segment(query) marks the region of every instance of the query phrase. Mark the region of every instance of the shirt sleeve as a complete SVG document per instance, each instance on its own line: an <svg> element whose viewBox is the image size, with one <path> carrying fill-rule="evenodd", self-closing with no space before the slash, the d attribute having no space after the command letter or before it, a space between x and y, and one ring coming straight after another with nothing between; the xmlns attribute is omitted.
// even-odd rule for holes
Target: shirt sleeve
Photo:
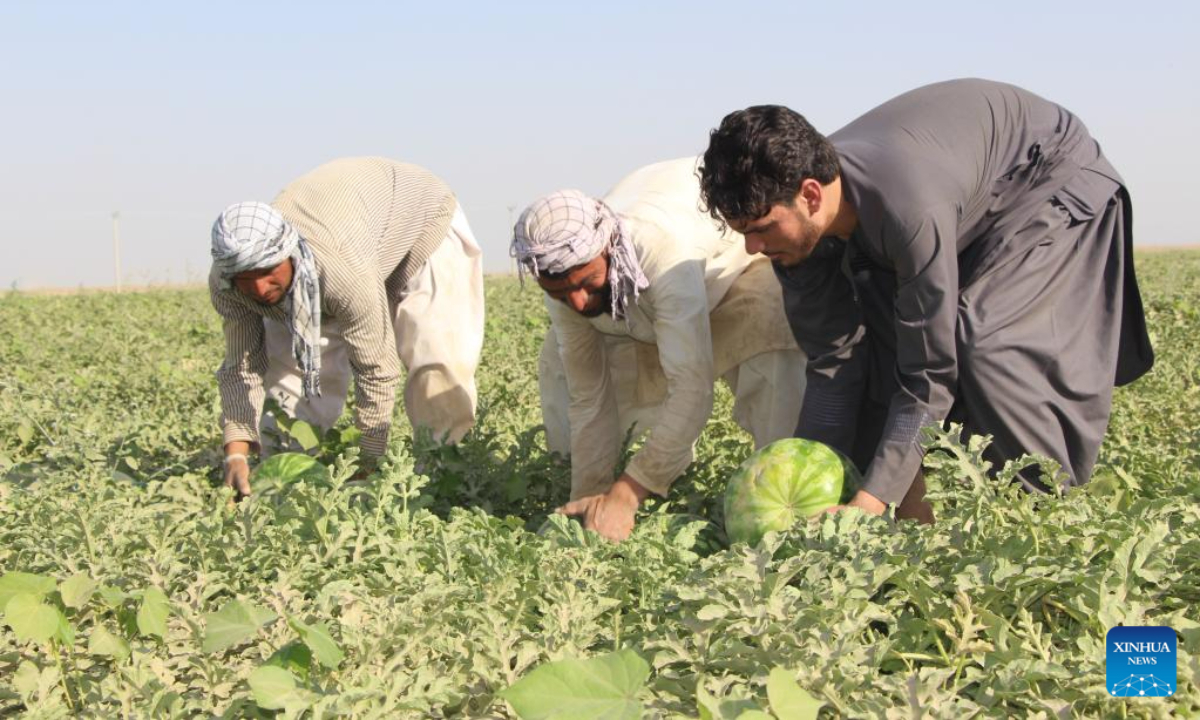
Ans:
<svg viewBox="0 0 1200 720"><path fill-rule="evenodd" d="M791 268L774 267L782 287L786 315L796 341L807 356L805 393L795 436L824 443L850 457L855 442L859 411L865 390L867 357L866 331L851 280L844 268L847 242L833 238L825 238L806 261Z"/></svg>
<svg viewBox="0 0 1200 720"><path fill-rule="evenodd" d="M396 346L393 319L383 280L379 278L372 258L341 257L345 267L325 274L324 303L340 320L355 381L355 425L362 434L360 445L365 454L375 457L382 455L386 449L400 376L400 363ZM350 282L333 278L355 280Z"/></svg>
<svg viewBox="0 0 1200 720"><path fill-rule="evenodd" d="M896 233L899 242L884 244L893 259L896 271L895 323L898 389L891 399L882 438L866 475L863 490L889 504L899 503L912 485L924 457L919 432L925 425L942 421L950 410L957 378L957 357L956 338L958 271L956 245L956 214L952 208L938 208L926 214L925 218L912 232Z"/></svg>
<svg viewBox="0 0 1200 720"><path fill-rule="evenodd" d="M244 441L259 445L259 427L265 396L263 379L267 366L264 338L265 334L262 317L251 309L238 303L218 289L212 289L210 294L213 307L221 317L226 349L224 359L216 373L221 405L221 423L224 444L236 441Z"/></svg>
<svg viewBox="0 0 1200 720"><path fill-rule="evenodd" d="M571 432L571 499L607 492L613 482L614 469L619 457L621 441L615 392L608 369L605 343L602 335L582 316L547 296L545 301L557 339L570 398L568 413Z"/></svg>
<svg viewBox="0 0 1200 720"><path fill-rule="evenodd" d="M709 313L704 277L704 260L692 257L676 263L652 281L646 294L654 309L654 327L660 361L667 384L667 394L646 442L630 461L625 472L650 491L665 497L670 485L694 459L694 445L712 413L715 374Z"/></svg>

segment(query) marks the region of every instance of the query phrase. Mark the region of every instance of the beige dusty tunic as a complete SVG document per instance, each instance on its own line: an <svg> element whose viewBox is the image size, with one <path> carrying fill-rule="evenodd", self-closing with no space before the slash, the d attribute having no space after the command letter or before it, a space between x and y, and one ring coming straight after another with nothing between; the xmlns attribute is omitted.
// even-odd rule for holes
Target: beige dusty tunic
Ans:
<svg viewBox="0 0 1200 720"><path fill-rule="evenodd" d="M636 453L624 471L648 489L662 495L693 459L693 447L711 413L715 378L747 359L774 350L798 351L783 313L781 291L768 272L761 273L762 282L731 295L733 284L757 261L745 252L743 236L719 225L699 209L699 185L694 171L695 157L649 165L626 178L603 199L622 217L649 284L621 321L608 315L587 319L562 303L546 298L570 396L569 416L571 437L572 495L578 497L610 486L623 435L605 336L624 336L638 341L638 397L645 402L663 401L644 446ZM733 313L714 313L728 295Z"/></svg>

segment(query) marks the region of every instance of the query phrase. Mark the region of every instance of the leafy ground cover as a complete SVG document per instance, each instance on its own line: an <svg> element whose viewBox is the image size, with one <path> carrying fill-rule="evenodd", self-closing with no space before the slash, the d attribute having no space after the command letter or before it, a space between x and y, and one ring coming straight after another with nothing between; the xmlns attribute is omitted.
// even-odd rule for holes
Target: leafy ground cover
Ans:
<svg viewBox="0 0 1200 720"><path fill-rule="evenodd" d="M547 321L535 288L489 278L487 339L479 383L485 409L471 440L455 451L411 442L401 421L381 472L365 483L350 482L356 459L345 434L293 435L331 468L327 482L265 484L253 499L231 508L218 474L217 398L211 374L221 355L220 327L201 290L126 295L0 295L0 717L222 716L501 717L543 717L587 685L608 717L811 717L817 704L822 717L1190 717L1200 714L1200 370L1200 253L1164 253L1138 257L1159 361L1152 375L1120 391L1095 481L1067 497L1030 498L984 478L979 444L931 434L928 481L939 519L933 529L852 515L826 518L753 546L729 545L721 529L724 481L752 447L729 418L730 397L722 390L693 465L668 501L648 507L631 542L610 545L547 513L567 496L567 467L546 452L538 426L535 358ZM1105 631L1117 624L1171 625L1179 638L1178 692L1173 698L1117 700L1104 688Z"/></svg>

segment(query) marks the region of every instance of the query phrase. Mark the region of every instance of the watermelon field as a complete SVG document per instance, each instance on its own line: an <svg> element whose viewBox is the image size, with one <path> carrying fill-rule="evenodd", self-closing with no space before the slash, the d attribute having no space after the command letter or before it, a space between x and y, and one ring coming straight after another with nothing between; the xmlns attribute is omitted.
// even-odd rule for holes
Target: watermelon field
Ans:
<svg viewBox="0 0 1200 720"><path fill-rule="evenodd" d="M299 424L283 431L328 470L259 479L254 497L234 506L221 482L215 370L224 349L219 321L202 289L48 295L7 292L0 301L0 717L716 718L1160 718L1200 715L1200 252L1141 253L1137 261L1159 363L1149 376L1117 392L1110 429L1093 482L1067 496L1029 497L1003 483L1020 463L986 477L979 437L964 445L949 434L929 434L926 480L938 520L932 528L851 513L829 515L750 545L728 542L722 517L725 482L753 448L730 418L731 396L722 386L693 465L665 501L646 506L631 540L612 545L549 513L568 496L568 465L545 450L537 403L536 358L548 320L536 287L505 276L487 279L487 335L479 378L482 413L468 442L449 450L412 437L401 412L381 469L360 481L348 414L324 437ZM1165 625L1177 631L1177 691L1169 698L1113 698L1106 686L1106 631L1117 625Z"/></svg>

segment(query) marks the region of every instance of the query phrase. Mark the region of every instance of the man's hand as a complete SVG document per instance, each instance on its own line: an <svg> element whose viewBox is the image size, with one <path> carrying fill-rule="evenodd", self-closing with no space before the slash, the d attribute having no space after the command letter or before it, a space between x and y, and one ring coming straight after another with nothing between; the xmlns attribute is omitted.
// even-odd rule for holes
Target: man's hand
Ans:
<svg viewBox="0 0 1200 720"><path fill-rule="evenodd" d="M225 446L225 457L223 463L225 485L235 490L235 500L239 501L251 494L249 478L250 470L248 458L249 444L245 442L231 442Z"/></svg>
<svg viewBox="0 0 1200 720"><path fill-rule="evenodd" d="M582 517L584 528L594 530L610 541L619 542L627 538L634 528L636 512L641 502L649 495L649 491L627 474L622 474L607 493L585 497L568 503L555 511L560 514Z"/></svg>
<svg viewBox="0 0 1200 720"><path fill-rule="evenodd" d="M877 515L881 515L887 510L887 505L874 496L860 489L851 500L844 505L838 505L827 509L827 512L837 512L849 508L857 508L871 514Z"/></svg>
<svg viewBox="0 0 1200 720"><path fill-rule="evenodd" d="M919 470L913 482L902 501L896 506L895 516L897 520L915 520L922 524L931 525L935 522L932 506L924 500L926 488L923 478L923 470ZM849 507L856 507L873 514L881 515L888 507L877 498L870 494L860 490L849 503L829 508L826 512L836 512Z"/></svg>

